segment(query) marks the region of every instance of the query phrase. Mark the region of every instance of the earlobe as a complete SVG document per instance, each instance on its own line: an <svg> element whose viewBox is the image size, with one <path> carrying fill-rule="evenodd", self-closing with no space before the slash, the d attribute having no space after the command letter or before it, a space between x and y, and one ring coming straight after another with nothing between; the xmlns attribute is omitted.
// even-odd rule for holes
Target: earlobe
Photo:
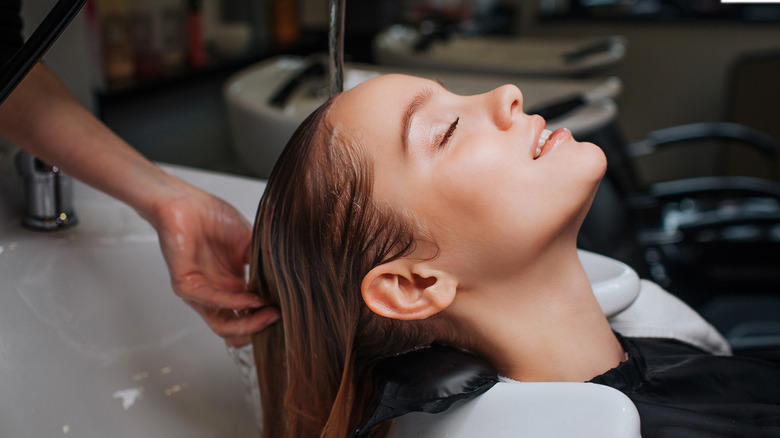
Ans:
<svg viewBox="0 0 780 438"><path fill-rule="evenodd" d="M450 276L443 272L425 268L422 262L402 258L385 263L374 268L365 276L361 285L362 296L368 307L376 314L390 318L405 320L425 319L447 308L454 300L457 287L457 282Z"/></svg>

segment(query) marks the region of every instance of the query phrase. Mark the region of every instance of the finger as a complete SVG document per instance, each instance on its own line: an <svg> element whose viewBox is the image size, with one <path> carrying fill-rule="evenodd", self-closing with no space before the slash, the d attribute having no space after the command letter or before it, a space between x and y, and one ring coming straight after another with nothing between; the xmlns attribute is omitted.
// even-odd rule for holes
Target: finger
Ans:
<svg viewBox="0 0 780 438"><path fill-rule="evenodd" d="M267 307L252 313L247 313L238 311L226 310L201 309L201 315L212 330L221 337L225 338L247 336L261 331L279 320L279 314L278 310L270 307Z"/></svg>
<svg viewBox="0 0 780 438"><path fill-rule="evenodd" d="M173 289L178 296L186 301L208 308L225 309L235 309L240 310L261 308L267 304L257 295L242 291L221 291L212 289L205 284L193 284L194 282L186 283L173 283Z"/></svg>
<svg viewBox="0 0 780 438"><path fill-rule="evenodd" d="M265 329L279 320L280 316L278 309L270 307L265 307L259 310L247 312L235 311L225 311L221 312L223 317L221 330L225 331L226 335L247 335L256 333Z"/></svg>
<svg viewBox="0 0 780 438"><path fill-rule="evenodd" d="M221 309L245 311L260 309L268 304L255 294L243 292L241 293L232 293L216 292L207 299L203 300L193 299L206 307Z"/></svg>

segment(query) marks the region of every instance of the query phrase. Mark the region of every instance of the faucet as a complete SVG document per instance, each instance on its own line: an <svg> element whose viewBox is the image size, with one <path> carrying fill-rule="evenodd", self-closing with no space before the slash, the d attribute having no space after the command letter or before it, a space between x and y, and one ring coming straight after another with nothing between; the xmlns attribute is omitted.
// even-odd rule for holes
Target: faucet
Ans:
<svg viewBox="0 0 780 438"><path fill-rule="evenodd" d="M60 230L76 225L78 220L73 208L73 180L56 166L50 165L24 151L20 151L16 157L16 166L23 179L25 198L25 210L22 219L22 225L29 229L47 231Z"/></svg>

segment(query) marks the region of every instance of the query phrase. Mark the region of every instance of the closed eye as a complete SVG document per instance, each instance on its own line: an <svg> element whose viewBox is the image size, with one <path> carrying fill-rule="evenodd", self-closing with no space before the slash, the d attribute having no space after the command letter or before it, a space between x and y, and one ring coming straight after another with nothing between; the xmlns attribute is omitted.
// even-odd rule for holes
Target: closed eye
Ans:
<svg viewBox="0 0 780 438"><path fill-rule="evenodd" d="M444 134L444 135L438 145L440 149L445 147L449 142L455 131L459 122L459 116L449 127L447 131Z"/></svg>

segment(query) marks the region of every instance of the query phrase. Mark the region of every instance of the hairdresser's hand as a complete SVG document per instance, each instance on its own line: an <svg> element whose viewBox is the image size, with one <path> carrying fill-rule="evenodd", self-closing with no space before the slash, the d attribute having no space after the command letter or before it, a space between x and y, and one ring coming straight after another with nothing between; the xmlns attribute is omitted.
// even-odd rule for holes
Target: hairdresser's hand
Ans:
<svg viewBox="0 0 780 438"><path fill-rule="evenodd" d="M46 66L38 63L0 107L0 135L46 162L55 164L72 176L131 206L155 227L159 235L162 250L169 268L175 292L195 309L215 332L225 338L229 345L240 346L249 342L249 335L262 330L276 318L277 310L263 307L263 303L255 296L245 292L244 268L248 258L251 232L249 224L237 211L223 201L168 174L145 158L85 109Z"/></svg>
<svg viewBox="0 0 780 438"><path fill-rule="evenodd" d="M248 262L251 240L251 227L244 217L231 206L222 200L196 189L186 188L184 194L159 205L152 223L158 231L162 251L169 268L174 292L199 313L214 332L224 338L229 346L243 346L250 342L250 335L262 330L278 319L278 310L268 307L255 295L246 292L245 267Z"/></svg>

